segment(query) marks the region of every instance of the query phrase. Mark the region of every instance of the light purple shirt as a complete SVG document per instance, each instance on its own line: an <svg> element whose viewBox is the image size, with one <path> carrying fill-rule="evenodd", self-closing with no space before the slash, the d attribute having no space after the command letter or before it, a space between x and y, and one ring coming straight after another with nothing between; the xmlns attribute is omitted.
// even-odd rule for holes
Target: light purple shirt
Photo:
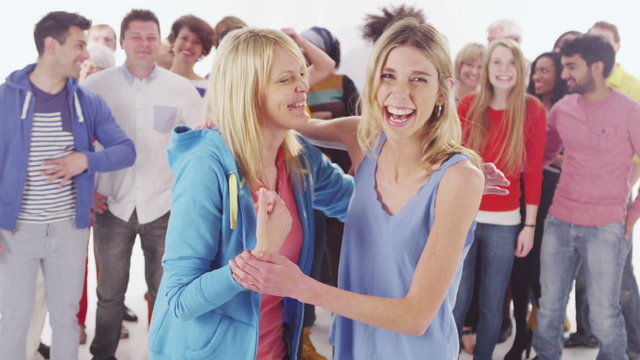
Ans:
<svg viewBox="0 0 640 360"><path fill-rule="evenodd" d="M630 190L629 178L633 154L640 154L640 103L611 88L611 94L603 100L591 102L576 94L567 95L553 107L549 113L547 139L543 163L548 164L563 147L565 155L560 178L549 213L560 220L578 225L597 226L627 220L627 201ZM635 222L640 214L640 196L630 206L628 220Z"/></svg>

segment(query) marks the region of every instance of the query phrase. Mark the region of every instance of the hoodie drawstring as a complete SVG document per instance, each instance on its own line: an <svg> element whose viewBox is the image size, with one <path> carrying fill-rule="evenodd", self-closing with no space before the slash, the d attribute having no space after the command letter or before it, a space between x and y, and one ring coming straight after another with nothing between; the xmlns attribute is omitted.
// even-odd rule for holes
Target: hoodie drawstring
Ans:
<svg viewBox="0 0 640 360"><path fill-rule="evenodd" d="M230 207L230 229L237 229L238 205L238 190L237 177L235 173L230 173L228 180L229 189Z"/></svg>
<svg viewBox="0 0 640 360"><path fill-rule="evenodd" d="M84 119L81 106L76 92L74 92L74 101L76 112L78 116L79 122L82 123L84 122Z"/></svg>
<svg viewBox="0 0 640 360"><path fill-rule="evenodd" d="M22 120L26 119L29 106L32 95L31 91L27 91L26 93L25 100L23 104L21 116L21 120Z"/></svg>

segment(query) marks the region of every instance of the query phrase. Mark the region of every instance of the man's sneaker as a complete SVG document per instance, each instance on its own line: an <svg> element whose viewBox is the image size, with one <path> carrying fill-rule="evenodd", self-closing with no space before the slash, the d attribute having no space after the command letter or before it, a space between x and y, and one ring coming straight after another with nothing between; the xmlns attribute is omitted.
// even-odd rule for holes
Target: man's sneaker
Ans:
<svg viewBox="0 0 640 360"><path fill-rule="evenodd" d="M123 315L123 319L124 321L133 322L137 322L138 320L138 318L136 314L129 308L125 305Z"/></svg>
<svg viewBox="0 0 640 360"><path fill-rule="evenodd" d="M38 347L37 351L44 359L48 360L50 357L50 347L47 345L41 342Z"/></svg>
<svg viewBox="0 0 640 360"><path fill-rule="evenodd" d="M581 347L592 348L596 348L599 346L596 338L592 335L586 335L575 332L570 334L568 338L565 340L564 345L565 348Z"/></svg>

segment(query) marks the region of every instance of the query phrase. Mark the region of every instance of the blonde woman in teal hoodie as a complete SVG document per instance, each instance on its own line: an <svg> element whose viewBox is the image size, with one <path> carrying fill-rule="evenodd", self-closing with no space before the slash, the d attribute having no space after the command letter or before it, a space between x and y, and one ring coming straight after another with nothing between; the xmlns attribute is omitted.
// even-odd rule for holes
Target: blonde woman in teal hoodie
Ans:
<svg viewBox="0 0 640 360"><path fill-rule="evenodd" d="M170 168L176 173L173 189L172 209L163 261L164 272L154 309L149 338L151 359L296 359L302 323L303 305L295 300L247 291L233 279L228 262L245 249L278 253L287 257L308 274L310 270L313 250L313 208L343 220L353 189L353 181L311 145L295 135L292 129L309 121L305 110L308 87L304 57L296 44L284 33L274 30L242 29L227 35L218 49L207 94L209 115L217 127L213 130L176 128L169 151Z"/></svg>

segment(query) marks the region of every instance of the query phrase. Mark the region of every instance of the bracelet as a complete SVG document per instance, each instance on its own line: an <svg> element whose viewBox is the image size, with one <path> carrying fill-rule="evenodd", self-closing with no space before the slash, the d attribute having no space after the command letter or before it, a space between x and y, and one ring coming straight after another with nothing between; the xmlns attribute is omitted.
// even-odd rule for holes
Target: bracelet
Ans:
<svg viewBox="0 0 640 360"><path fill-rule="evenodd" d="M526 224L526 223L522 226L526 227L530 227L534 228L537 226L534 224Z"/></svg>

